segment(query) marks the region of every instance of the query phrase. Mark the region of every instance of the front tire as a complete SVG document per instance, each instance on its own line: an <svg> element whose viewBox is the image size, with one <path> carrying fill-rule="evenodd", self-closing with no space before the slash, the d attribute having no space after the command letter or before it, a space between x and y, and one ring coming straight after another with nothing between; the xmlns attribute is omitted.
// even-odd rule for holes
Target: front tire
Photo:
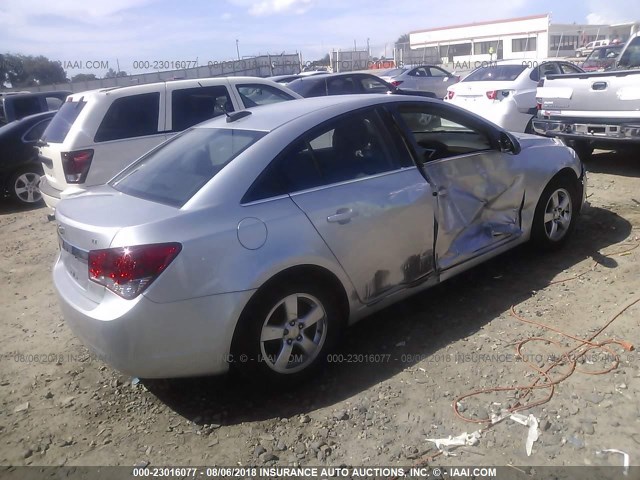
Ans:
<svg viewBox="0 0 640 480"><path fill-rule="evenodd" d="M576 182L567 175L554 178L543 191L535 210L531 236L533 244L539 248L548 250L562 247L575 227L576 218L579 210L579 200Z"/></svg>
<svg viewBox="0 0 640 480"><path fill-rule="evenodd" d="M40 203L43 199L38 187L42 173L35 166L18 170L10 177L8 187L10 198L16 203L26 206L31 206Z"/></svg>
<svg viewBox="0 0 640 480"><path fill-rule="evenodd" d="M252 300L238 323L232 346L232 367L253 380L268 384L295 383L310 376L325 360L326 354L338 338L343 325L342 314L334 296L329 290L314 282L286 283L265 289Z"/></svg>

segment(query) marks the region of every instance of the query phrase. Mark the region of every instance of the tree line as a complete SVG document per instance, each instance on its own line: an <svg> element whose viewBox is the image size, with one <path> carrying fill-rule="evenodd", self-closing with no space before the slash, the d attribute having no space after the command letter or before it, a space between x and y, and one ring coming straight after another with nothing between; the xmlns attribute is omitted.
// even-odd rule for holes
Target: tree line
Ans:
<svg viewBox="0 0 640 480"><path fill-rule="evenodd" d="M0 89L6 88L9 85L14 88L32 87L39 85L48 85L82 81L95 80L99 78L94 74L89 74L81 73L74 76L69 80L65 71L62 67L61 63L57 61L53 61L42 55L37 56L6 53L0 55ZM111 78L127 76L127 73L123 71L117 72L110 68L102 78Z"/></svg>

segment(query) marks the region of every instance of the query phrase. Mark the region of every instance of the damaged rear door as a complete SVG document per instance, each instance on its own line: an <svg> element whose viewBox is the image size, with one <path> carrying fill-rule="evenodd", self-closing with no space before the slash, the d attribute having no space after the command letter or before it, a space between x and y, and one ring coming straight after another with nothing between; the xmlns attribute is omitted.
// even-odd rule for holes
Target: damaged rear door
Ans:
<svg viewBox="0 0 640 480"><path fill-rule="evenodd" d="M517 238L522 234L521 215L525 192L524 170L518 163L518 157L512 153L501 151L495 140L499 131L492 131L490 126L459 110L436 105L416 104L406 104L398 106L398 114L412 139L416 155L423 166L423 170L437 200L435 253L436 265L439 270L445 270L489 251Z"/></svg>
<svg viewBox="0 0 640 480"><path fill-rule="evenodd" d="M302 139L294 143L277 163L289 187L291 198L307 216L333 253L353 283L359 298L364 303L372 303L394 292L428 280L434 272L433 252L434 210L435 201L430 187L412 161L408 151L400 152L395 142L400 139L389 134L385 127L386 112L375 109L364 109L338 117L312 130Z"/></svg>

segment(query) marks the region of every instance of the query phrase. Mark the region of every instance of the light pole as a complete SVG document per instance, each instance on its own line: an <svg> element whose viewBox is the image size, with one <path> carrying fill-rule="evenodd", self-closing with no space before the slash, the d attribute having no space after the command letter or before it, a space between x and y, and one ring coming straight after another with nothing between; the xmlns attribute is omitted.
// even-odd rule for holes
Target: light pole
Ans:
<svg viewBox="0 0 640 480"><path fill-rule="evenodd" d="M237 58L239 60L240 60L239 47L239 40L237 39L234 41L236 42Z"/></svg>

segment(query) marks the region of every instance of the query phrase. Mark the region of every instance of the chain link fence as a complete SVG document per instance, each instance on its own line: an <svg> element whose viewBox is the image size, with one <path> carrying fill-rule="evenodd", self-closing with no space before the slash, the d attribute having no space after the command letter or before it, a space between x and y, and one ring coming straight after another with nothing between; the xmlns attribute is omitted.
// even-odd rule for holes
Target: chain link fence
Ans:
<svg viewBox="0 0 640 480"><path fill-rule="evenodd" d="M264 55L228 61L211 61L206 65L176 70L160 71L109 78L26 87L19 87L2 90L6 92L27 90L32 92L62 90L69 90L73 92L78 92L96 89L146 84L163 81L172 80L235 76L252 76L265 77L279 75L295 74L300 72L302 68L300 53L293 54Z"/></svg>

